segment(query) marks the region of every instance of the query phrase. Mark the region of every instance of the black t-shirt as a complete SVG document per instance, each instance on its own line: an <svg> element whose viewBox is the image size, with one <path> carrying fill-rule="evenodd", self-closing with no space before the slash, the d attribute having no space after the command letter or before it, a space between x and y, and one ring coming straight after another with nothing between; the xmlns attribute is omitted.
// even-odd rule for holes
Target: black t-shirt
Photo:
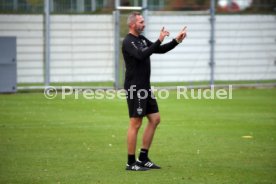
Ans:
<svg viewBox="0 0 276 184"><path fill-rule="evenodd" d="M122 51L124 58L126 68L124 88L129 89L131 85L136 85L135 90L143 89L147 89L146 90L150 89L150 75L151 71L150 66L150 56L154 53L163 53L167 52L172 49L178 44L175 39L170 42L163 45L159 45L162 43L158 40L154 43L148 40L148 39L141 35L137 37L129 33L125 38L122 45Z"/></svg>

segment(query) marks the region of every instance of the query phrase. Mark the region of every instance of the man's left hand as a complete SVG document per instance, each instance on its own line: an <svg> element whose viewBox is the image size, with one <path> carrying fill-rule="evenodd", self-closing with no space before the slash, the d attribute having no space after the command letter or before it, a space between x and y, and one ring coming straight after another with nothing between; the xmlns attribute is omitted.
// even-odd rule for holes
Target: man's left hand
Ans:
<svg viewBox="0 0 276 184"><path fill-rule="evenodd" d="M188 27L185 26L179 33L176 37L177 38L175 38L178 43L180 43L184 40L187 35L187 31L186 28Z"/></svg>

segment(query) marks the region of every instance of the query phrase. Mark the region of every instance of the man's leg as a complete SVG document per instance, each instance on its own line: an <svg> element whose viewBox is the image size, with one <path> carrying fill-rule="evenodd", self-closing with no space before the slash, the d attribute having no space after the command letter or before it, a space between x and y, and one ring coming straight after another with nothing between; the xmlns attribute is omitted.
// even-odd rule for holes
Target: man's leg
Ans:
<svg viewBox="0 0 276 184"><path fill-rule="evenodd" d="M147 126L145 129L143 137L142 150L141 148L140 153L138 161L141 166L153 169L158 169L162 168L158 166L152 162L151 161L148 157L148 151L150 147L157 127L160 122L160 114L158 113L155 113L147 115L147 117L149 121Z"/></svg>
<svg viewBox="0 0 276 184"><path fill-rule="evenodd" d="M135 162L135 153L136 149L137 137L138 131L142 124L142 118L130 118L129 129L128 127L127 138L128 152L129 158L128 163L129 165ZM134 156L134 161L133 159Z"/></svg>
<svg viewBox="0 0 276 184"><path fill-rule="evenodd" d="M160 122L160 116L159 111L158 113L148 114L147 116L148 120L148 124L146 128L145 129L143 137L142 148L148 150L150 148L155 132L155 131L157 127Z"/></svg>
<svg viewBox="0 0 276 184"><path fill-rule="evenodd" d="M142 123L142 118L130 118L130 124L128 130L127 136L128 152L128 162L126 168L126 170L137 171L145 171L149 170L149 168L143 167L137 164L136 160L135 159L135 153L136 149L137 137L138 131Z"/></svg>

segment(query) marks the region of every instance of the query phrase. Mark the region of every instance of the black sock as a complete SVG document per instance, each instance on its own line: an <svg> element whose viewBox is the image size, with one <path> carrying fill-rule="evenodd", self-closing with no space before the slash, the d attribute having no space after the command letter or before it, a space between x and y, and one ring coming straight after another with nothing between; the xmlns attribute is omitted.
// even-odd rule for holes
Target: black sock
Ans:
<svg viewBox="0 0 276 184"><path fill-rule="evenodd" d="M130 165L136 162L135 157L135 155L128 155L128 165Z"/></svg>
<svg viewBox="0 0 276 184"><path fill-rule="evenodd" d="M140 152L139 159L140 161L144 161L148 160L148 150L146 149L141 149Z"/></svg>

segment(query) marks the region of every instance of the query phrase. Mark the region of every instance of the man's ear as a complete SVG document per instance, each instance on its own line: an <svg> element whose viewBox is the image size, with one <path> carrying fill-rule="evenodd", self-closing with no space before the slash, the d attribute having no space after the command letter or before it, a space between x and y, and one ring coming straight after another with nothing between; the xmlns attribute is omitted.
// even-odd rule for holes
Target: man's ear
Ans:
<svg viewBox="0 0 276 184"><path fill-rule="evenodd" d="M135 27L135 23L131 23L129 26L130 28L134 28Z"/></svg>

